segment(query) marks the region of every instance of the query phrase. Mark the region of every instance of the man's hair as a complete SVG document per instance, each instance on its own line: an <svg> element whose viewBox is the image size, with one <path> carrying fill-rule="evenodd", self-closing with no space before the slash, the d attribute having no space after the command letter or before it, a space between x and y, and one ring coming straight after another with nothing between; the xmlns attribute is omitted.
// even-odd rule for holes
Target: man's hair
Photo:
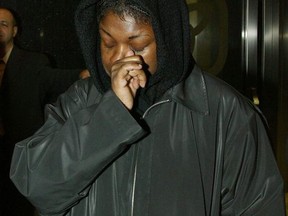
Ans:
<svg viewBox="0 0 288 216"><path fill-rule="evenodd" d="M100 22L107 13L111 11L117 15L122 19L124 20L124 15L128 15L134 18L136 22L148 24L151 24L151 17L148 12L145 11L138 6L133 4L132 3L125 0L103 0L98 3L98 5L97 12L98 10L97 19L98 23Z"/></svg>

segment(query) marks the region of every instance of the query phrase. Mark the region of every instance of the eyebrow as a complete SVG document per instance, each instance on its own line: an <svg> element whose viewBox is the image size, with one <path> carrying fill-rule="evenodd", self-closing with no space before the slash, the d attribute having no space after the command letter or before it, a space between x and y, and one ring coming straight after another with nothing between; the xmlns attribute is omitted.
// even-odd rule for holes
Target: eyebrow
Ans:
<svg viewBox="0 0 288 216"><path fill-rule="evenodd" d="M127 38L130 40L132 40L139 37L144 36L142 35L134 35Z"/></svg>
<svg viewBox="0 0 288 216"><path fill-rule="evenodd" d="M146 37L144 36L149 37L151 36L145 34L143 35L133 35L127 38L130 40L132 40L136 38L143 37L143 36ZM102 28L99 29L109 36L112 37L112 35L108 32Z"/></svg>
<svg viewBox="0 0 288 216"><path fill-rule="evenodd" d="M112 35L108 32L102 28L99 29L109 36L112 37Z"/></svg>

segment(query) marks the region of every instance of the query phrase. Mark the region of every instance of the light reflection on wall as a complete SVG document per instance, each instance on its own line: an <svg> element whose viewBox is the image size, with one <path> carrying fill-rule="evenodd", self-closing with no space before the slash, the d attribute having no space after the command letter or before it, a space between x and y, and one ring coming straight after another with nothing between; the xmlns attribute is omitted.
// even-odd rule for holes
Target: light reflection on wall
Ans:
<svg viewBox="0 0 288 216"><path fill-rule="evenodd" d="M227 58L228 50L228 14L227 3L223 0L208 1L206 0L185 0L187 1L190 13L190 20L192 35L192 49L193 55L198 65L205 70L209 72L214 74L218 74L223 68L225 64Z"/></svg>

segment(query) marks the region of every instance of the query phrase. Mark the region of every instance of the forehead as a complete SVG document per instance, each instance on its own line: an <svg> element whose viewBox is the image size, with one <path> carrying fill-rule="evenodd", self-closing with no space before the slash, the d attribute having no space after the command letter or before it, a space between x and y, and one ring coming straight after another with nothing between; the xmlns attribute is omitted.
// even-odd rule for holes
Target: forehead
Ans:
<svg viewBox="0 0 288 216"><path fill-rule="evenodd" d="M9 22L13 22L14 18L10 11L9 11L5 9L0 9L0 21L2 22L4 21Z"/></svg>
<svg viewBox="0 0 288 216"><path fill-rule="evenodd" d="M112 12L109 12L101 19L100 24L100 29L103 28L106 30L113 32L119 32L123 34L125 33L127 34L135 32L142 31L153 32L151 24L146 23L137 21L132 17L128 15L124 15L120 17L120 16Z"/></svg>

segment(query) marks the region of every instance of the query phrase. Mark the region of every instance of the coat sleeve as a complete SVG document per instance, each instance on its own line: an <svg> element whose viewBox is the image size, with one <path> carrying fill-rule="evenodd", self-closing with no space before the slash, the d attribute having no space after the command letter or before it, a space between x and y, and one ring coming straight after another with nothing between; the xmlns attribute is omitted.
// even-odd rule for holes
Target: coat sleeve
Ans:
<svg viewBox="0 0 288 216"><path fill-rule="evenodd" d="M66 210L74 205L81 199L86 196L92 183L100 172L134 142L145 134L142 128L133 118L128 111L118 99L112 91L107 92L99 101L99 103L86 107L87 99L87 95L83 88L79 87L77 83L64 94L60 96L55 106L49 105L46 112L48 118L44 125L34 135L27 139L16 144L14 151L10 172L10 177L18 189L43 215L57 214L63 214Z"/></svg>
<svg viewBox="0 0 288 216"><path fill-rule="evenodd" d="M240 103L236 106L232 107L230 115L226 118L227 126L224 137L225 137L223 148L223 170L221 193L221 215L262 216L269 216L273 215L281 216L285 215L284 193L283 186L283 181L278 169L268 137L262 115L257 109Z"/></svg>

